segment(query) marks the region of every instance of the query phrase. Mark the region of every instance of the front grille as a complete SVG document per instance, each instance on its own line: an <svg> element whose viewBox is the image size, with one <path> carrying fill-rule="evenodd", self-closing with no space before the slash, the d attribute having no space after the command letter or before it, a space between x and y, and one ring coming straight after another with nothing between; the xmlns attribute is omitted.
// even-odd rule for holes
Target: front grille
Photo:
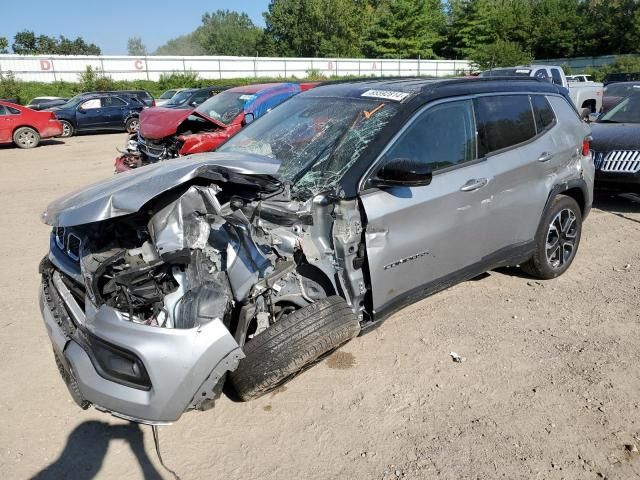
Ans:
<svg viewBox="0 0 640 480"><path fill-rule="evenodd" d="M138 136L138 150L149 156L155 157L159 157L163 155L165 148L161 141L155 141L146 139L139 135Z"/></svg>
<svg viewBox="0 0 640 480"><path fill-rule="evenodd" d="M608 153L596 152L594 156L595 165L596 169L603 172L618 173L636 173L640 171L640 151L635 150L633 151L612 151Z"/></svg>
<svg viewBox="0 0 640 480"><path fill-rule="evenodd" d="M55 227L53 234L55 238L55 243L58 248L62 252L75 262L79 262L82 252L82 241L80 237L67 229L62 227Z"/></svg>

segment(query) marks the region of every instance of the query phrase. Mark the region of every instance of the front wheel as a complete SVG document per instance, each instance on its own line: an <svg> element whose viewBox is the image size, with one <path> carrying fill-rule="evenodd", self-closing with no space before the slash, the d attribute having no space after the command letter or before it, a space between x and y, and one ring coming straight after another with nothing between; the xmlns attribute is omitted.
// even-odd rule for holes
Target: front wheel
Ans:
<svg viewBox="0 0 640 480"><path fill-rule="evenodd" d="M230 384L240 400L247 401L268 393L292 378L331 352L358 335L360 328L358 319L343 298L336 296L318 300L310 305L287 315L246 343L243 349L246 356L235 371L230 374Z"/></svg>
<svg viewBox="0 0 640 480"><path fill-rule="evenodd" d="M128 133L134 133L138 132L139 128L139 119L137 118L131 118L125 123L125 128Z"/></svg>
<svg viewBox="0 0 640 480"><path fill-rule="evenodd" d="M22 127L17 129L14 133L13 138L14 144L20 148L27 149L36 147L40 141L40 136L38 132L32 128L28 127Z"/></svg>
<svg viewBox="0 0 640 480"><path fill-rule="evenodd" d="M72 136L74 132L74 130L73 125L69 122L64 120L60 120L60 122L62 126L62 134L59 136L62 138L67 138Z"/></svg>
<svg viewBox="0 0 640 480"><path fill-rule="evenodd" d="M568 269L574 259L577 252L581 237L582 221L582 215L580 207L573 198L563 195L558 195L553 200L544 215L535 240L535 252L531 259L520 267L524 272L541 279L550 279L558 277Z"/></svg>

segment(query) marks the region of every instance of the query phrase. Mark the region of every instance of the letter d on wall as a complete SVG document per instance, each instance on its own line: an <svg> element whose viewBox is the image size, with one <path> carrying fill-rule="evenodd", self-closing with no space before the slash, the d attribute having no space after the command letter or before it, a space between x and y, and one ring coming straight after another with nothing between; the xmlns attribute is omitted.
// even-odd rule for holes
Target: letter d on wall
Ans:
<svg viewBox="0 0 640 480"><path fill-rule="evenodd" d="M51 62L48 60L40 60L40 67L42 71L50 71L52 66L51 67Z"/></svg>

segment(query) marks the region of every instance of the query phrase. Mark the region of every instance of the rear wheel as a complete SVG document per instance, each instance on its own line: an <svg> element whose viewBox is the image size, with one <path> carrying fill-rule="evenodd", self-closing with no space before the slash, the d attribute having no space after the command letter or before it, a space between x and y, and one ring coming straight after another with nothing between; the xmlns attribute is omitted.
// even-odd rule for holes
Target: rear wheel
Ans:
<svg viewBox="0 0 640 480"><path fill-rule="evenodd" d="M40 136L37 131L32 128L28 127L20 127L14 132L13 139L14 143L20 148L26 149L35 147L39 144L40 140Z"/></svg>
<svg viewBox="0 0 640 480"><path fill-rule="evenodd" d="M526 263L521 266L522 270L535 277L542 279L552 279L562 274L568 269L575 257L581 237L582 219L581 209L573 198L563 195L559 195L553 199L550 206L545 213L535 241L535 251L533 257Z"/></svg>
<svg viewBox="0 0 640 480"><path fill-rule="evenodd" d="M287 315L246 343L243 349L246 356L235 371L230 374L230 385L240 400L247 401L261 396L275 389L359 334L360 328L358 319L342 297L334 296L321 299L306 307Z"/></svg>
<svg viewBox="0 0 640 480"><path fill-rule="evenodd" d="M64 120L60 120L60 122L62 126L62 134L59 136L62 138L66 138L70 137L74 134L74 130L73 125L69 122Z"/></svg>
<svg viewBox="0 0 640 480"><path fill-rule="evenodd" d="M135 133L138 131L139 127L139 119L137 118L130 118L126 123L125 128L127 132L131 133Z"/></svg>

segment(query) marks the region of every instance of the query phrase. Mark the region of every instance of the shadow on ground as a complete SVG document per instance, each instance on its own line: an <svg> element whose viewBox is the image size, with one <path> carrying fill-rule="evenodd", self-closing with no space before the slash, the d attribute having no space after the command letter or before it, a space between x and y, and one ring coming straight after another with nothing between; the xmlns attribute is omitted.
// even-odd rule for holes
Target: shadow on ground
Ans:
<svg viewBox="0 0 640 480"><path fill-rule="evenodd" d="M101 468L111 440L118 439L126 441L137 459L145 480L162 480L161 476L151 462L144 448L143 433L139 424L133 423L122 425L112 425L98 421L89 421L81 424L72 431L62 452L56 460L32 478L36 480L70 479L91 480L97 475Z"/></svg>
<svg viewBox="0 0 640 480"><path fill-rule="evenodd" d="M594 198L593 207L612 214L624 219L634 222L640 223L640 218L633 218L627 215L628 214L640 213L640 194L631 193L621 194L616 194L597 192Z"/></svg>

